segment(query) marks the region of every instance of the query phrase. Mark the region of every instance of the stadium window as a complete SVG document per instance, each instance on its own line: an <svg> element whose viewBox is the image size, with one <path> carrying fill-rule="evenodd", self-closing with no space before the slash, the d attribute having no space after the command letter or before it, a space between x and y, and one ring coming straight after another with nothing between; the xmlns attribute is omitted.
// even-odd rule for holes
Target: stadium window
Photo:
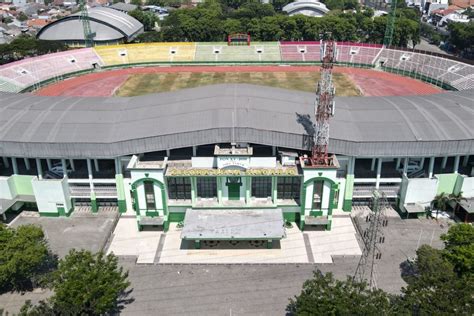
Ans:
<svg viewBox="0 0 474 316"><path fill-rule="evenodd" d="M169 199L176 200L190 200L191 198L191 187L190 178L186 177L175 177L171 178L168 178L167 182L168 186L168 195Z"/></svg>
<svg viewBox="0 0 474 316"><path fill-rule="evenodd" d="M319 211L322 207L322 200L324 184L324 181L314 181L313 186L313 209L318 209Z"/></svg>
<svg viewBox="0 0 474 316"><path fill-rule="evenodd" d="M278 177L277 180L277 199L292 199L298 201L299 201L300 195L301 179L298 177Z"/></svg>
<svg viewBox="0 0 474 316"><path fill-rule="evenodd" d="M154 183L150 181L145 181L144 184L145 197L146 201L146 206L147 210L152 210L156 209L155 195L154 192Z"/></svg>
<svg viewBox="0 0 474 316"><path fill-rule="evenodd" d="M216 178L197 178L197 193L198 197L205 198L213 198L217 196L217 182Z"/></svg>
<svg viewBox="0 0 474 316"><path fill-rule="evenodd" d="M252 179L252 183L251 187L252 191L252 196L258 198L267 198L272 196L272 178L270 177L253 177Z"/></svg>

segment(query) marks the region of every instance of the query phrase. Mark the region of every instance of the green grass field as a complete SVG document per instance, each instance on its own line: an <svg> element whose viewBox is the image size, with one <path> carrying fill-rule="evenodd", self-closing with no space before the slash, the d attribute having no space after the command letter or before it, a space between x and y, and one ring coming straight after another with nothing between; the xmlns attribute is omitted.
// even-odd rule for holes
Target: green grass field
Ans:
<svg viewBox="0 0 474 316"><path fill-rule="evenodd" d="M116 91L116 95L126 97L142 95L152 93L171 91L207 85L226 83L244 83L268 86L302 91L313 92L320 77L319 72L202 72L198 73L184 72L176 73L160 73L138 74L131 75L123 85ZM361 95L358 89L355 85L345 74L335 73L333 76L337 96L357 96Z"/></svg>

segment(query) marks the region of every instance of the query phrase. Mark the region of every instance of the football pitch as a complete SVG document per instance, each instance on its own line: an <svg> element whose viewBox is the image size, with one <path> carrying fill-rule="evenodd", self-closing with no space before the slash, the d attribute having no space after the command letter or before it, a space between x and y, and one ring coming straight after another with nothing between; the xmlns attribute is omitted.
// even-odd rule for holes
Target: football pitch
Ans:
<svg viewBox="0 0 474 316"><path fill-rule="evenodd" d="M320 78L320 72L282 72L182 72L134 74L129 77L124 84L117 89L115 93L116 96L128 97L161 92L174 91L182 89L224 83L243 83L275 87L310 92L315 92L316 88L316 84ZM342 73L333 73L333 79L337 96L361 96L360 91L348 76Z"/></svg>

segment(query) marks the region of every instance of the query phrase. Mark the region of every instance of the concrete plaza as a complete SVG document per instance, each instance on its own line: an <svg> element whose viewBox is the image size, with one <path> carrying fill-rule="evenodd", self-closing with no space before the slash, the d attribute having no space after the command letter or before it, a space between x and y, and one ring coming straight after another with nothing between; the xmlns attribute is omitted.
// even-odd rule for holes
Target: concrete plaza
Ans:
<svg viewBox="0 0 474 316"><path fill-rule="evenodd" d="M143 231L139 232L136 227L136 220L130 217L121 217L113 233L113 238L108 251L120 256L137 256L137 263L153 263L196 264L209 263L213 264L274 263L333 263L332 256L359 256L361 252L356 236L356 232L349 216L334 217L331 231L319 230L309 230L302 232L293 222L293 227L286 229L286 238L274 243L272 249L267 249L265 243L247 241L233 242L228 241L212 242L202 242L202 249L195 249L192 242L182 241L181 236L182 228L177 227L176 223L172 223L167 234L157 230Z"/></svg>

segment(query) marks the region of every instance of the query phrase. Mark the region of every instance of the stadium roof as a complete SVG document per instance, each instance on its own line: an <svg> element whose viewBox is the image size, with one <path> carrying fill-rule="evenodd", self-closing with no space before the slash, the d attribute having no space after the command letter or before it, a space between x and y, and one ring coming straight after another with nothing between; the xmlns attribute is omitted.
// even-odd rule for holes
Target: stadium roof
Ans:
<svg viewBox="0 0 474 316"><path fill-rule="evenodd" d="M88 13L91 27L91 31L97 33L93 40L97 42L117 41L121 40L130 41L138 35L143 32L143 25L136 19L120 11L104 7L96 7L88 9ZM49 24L41 29L37 36L39 39L46 40L73 41L84 41L84 35L82 23L80 19L80 12L65 17Z"/></svg>
<svg viewBox="0 0 474 316"><path fill-rule="evenodd" d="M275 88L242 84L222 84L129 98L67 97L44 97L27 94L0 93L0 156L54 158L109 158L124 155L215 143L246 142L298 149L309 149L314 117L314 94ZM330 136L330 152L361 157L411 157L473 154L474 150L474 89L426 96L389 97L336 97L336 114L331 121Z"/></svg>

